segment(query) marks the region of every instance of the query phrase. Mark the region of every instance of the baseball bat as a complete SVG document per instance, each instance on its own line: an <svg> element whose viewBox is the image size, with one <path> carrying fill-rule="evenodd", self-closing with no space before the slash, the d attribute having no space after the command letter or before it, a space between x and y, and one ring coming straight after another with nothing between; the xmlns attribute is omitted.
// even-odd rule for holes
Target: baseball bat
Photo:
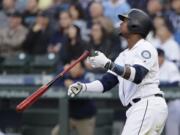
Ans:
<svg viewBox="0 0 180 135"><path fill-rule="evenodd" d="M45 84L38 89L33 93L21 102L16 106L16 110L17 112L21 112L28 108L29 107L35 102L47 91L49 87L53 85L56 80L60 78L71 69L78 63L86 58L90 55L90 52L89 51L85 51L82 55L71 64L65 69L60 73L52 80L46 84Z"/></svg>

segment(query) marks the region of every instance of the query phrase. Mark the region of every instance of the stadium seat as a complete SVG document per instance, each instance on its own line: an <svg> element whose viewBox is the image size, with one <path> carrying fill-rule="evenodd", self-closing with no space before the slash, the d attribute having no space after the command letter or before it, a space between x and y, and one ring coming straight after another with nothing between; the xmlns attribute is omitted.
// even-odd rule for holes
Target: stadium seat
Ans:
<svg viewBox="0 0 180 135"><path fill-rule="evenodd" d="M39 55L35 56L34 57L30 63L31 68L32 68L31 72L36 73L40 73L44 72L48 73L54 71L55 69L56 64L57 66L58 60L58 56L54 54L50 53L50 54L43 55Z"/></svg>
<svg viewBox="0 0 180 135"><path fill-rule="evenodd" d="M29 56L24 53L19 53L13 56L9 56L5 58L4 59L1 64L1 72L14 73L18 73L25 72L27 68L26 68L29 58Z"/></svg>

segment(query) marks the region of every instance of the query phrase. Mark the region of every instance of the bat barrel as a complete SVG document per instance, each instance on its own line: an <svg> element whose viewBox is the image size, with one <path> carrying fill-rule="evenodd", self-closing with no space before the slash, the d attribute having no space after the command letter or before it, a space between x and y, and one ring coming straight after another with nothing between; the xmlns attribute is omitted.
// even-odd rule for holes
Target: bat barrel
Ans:
<svg viewBox="0 0 180 135"><path fill-rule="evenodd" d="M19 112L23 111L30 106L35 102L37 101L40 96L41 96L48 90L49 86L48 85L44 85L41 87L31 95L29 96L25 99L19 104L18 105L17 104L16 111Z"/></svg>
<svg viewBox="0 0 180 135"><path fill-rule="evenodd" d="M28 108L30 106L35 102L39 99L38 98L42 96L48 89L57 79L61 77L66 73L78 63L83 60L90 55L90 52L88 51L86 51L76 60L66 69L59 74L52 80L48 83L44 85L37 90L31 95L29 96L25 99L19 104L17 105L16 110L17 112L21 112Z"/></svg>

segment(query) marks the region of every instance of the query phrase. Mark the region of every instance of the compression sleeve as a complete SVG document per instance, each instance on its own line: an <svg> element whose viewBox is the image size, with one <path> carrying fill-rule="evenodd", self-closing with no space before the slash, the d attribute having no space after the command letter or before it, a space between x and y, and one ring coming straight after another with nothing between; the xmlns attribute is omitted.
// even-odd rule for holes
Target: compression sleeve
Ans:
<svg viewBox="0 0 180 135"><path fill-rule="evenodd" d="M111 89L117 84L118 84L119 80L118 82L117 76L116 76L112 74L107 72L107 73L103 75L103 77L99 80L94 81L90 83L86 83L85 86L86 84L86 91L93 92L103 92L107 91Z"/></svg>
<svg viewBox="0 0 180 135"><path fill-rule="evenodd" d="M115 86L117 85L119 81L118 80L117 76L116 76L112 74L107 72L100 80L100 81L102 84L104 89L103 92L110 90Z"/></svg>
<svg viewBox="0 0 180 135"><path fill-rule="evenodd" d="M144 78L147 74L149 70L144 67L144 66L136 64L132 66L125 66L127 65L123 66L119 65L112 62L108 63L107 64L105 67L105 68L110 70L114 72L115 74L119 75L125 79L126 79L133 82L137 84L141 83Z"/></svg>
<svg viewBox="0 0 180 135"><path fill-rule="evenodd" d="M135 76L133 82L137 84L141 83L144 78L148 72L148 70L144 67L140 65L133 65L133 66L135 69Z"/></svg>

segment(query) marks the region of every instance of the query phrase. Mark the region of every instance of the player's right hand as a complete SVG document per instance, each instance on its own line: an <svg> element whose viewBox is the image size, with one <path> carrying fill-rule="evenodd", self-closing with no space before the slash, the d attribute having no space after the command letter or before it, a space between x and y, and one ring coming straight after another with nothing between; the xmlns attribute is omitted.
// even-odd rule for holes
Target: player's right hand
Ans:
<svg viewBox="0 0 180 135"><path fill-rule="evenodd" d="M104 53L103 55L103 53L99 51L95 51L95 53L94 51L95 55L90 57L89 56L87 60L89 64L90 63L91 64L93 68L105 68L105 65L110 62L112 61L106 57Z"/></svg>
<svg viewBox="0 0 180 135"><path fill-rule="evenodd" d="M80 82L77 82L69 86L68 92L68 96L73 97L78 94L82 91L86 91L86 85L85 84Z"/></svg>

